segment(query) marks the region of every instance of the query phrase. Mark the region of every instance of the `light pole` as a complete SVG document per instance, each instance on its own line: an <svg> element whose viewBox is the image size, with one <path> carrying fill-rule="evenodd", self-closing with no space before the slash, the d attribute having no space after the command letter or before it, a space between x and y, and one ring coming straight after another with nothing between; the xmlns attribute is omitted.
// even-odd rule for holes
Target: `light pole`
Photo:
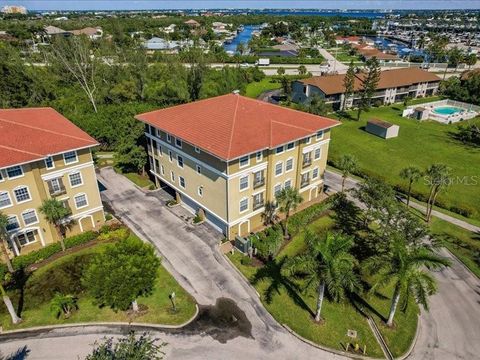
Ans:
<svg viewBox="0 0 480 360"><path fill-rule="evenodd" d="M175 292L172 292L169 296L169 298L172 304L173 311L176 312L177 310L175 302L175 298L176 296Z"/></svg>

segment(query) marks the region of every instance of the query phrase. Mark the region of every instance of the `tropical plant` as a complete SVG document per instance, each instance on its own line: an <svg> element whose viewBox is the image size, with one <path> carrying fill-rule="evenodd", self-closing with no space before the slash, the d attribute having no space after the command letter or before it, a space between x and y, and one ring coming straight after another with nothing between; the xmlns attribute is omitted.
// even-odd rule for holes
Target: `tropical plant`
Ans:
<svg viewBox="0 0 480 360"><path fill-rule="evenodd" d="M9 313L13 324L17 324L21 322L22 320L17 314L10 298L5 290L3 286L3 281L6 279L0 279L0 293L2 296L3 301Z"/></svg>
<svg viewBox="0 0 480 360"><path fill-rule="evenodd" d="M300 65L298 68L298 73L301 75L303 75L307 74L307 69L305 65Z"/></svg>
<svg viewBox="0 0 480 360"><path fill-rule="evenodd" d="M304 254L287 260L283 270L287 276L299 276L305 279L305 289L316 287L318 292L315 319L317 322L321 320L321 313L325 292L330 296L332 300L337 301L344 299L347 293L356 291L360 286L360 282L358 277L354 271L357 261L349 252L353 244L352 238L339 233L333 233L327 234L326 238L322 239L311 231L307 230L305 234L305 241L307 248Z"/></svg>
<svg viewBox="0 0 480 360"><path fill-rule="evenodd" d="M449 261L434 254L430 247L426 245L408 245L403 238L398 237L393 239L393 243L388 253L370 258L364 263L365 269L369 274L375 276L375 281L370 290L371 293L375 293L379 289L393 284L394 288L389 314L386 323L388 326L392 326L394 317L399 303L402 310L406 310L409 302L412 298L418 303L428 310L428 297L437 291L436 281L430 273L423 268L438 269L444 266L449 266Z"/></svg>
<svg viewBox="0 0 480 360"><path fill-rule="evenodd" d="M407 201L406 203L408 208L410 202L411 192L413 184L417 182L420 178L422 175L422 171L418 168L414 166L410 166L401 170L399 174L401 178L408 181L409 185L408 184L407 197Z"/></svg>
<svg viewBox="0 0 480 360"><path fill-rule="evenodd" d="M14 270L8 253L6 243L8 240L8 236L6 228L8 224L8 216L4 214L4 213L0 211L0 244L1 250L9 272L13 274Z"/></svg>
<svg viewBox="0 0 480 360"><path fill-rule="evenodd" d="M160 260L155 254L154 248L151 245L144 243L138 238L131 237L108 246L105 251L95 256L92 262L83 275L82 282L99 304L109 306L114 309L127 310L131 305L134 312L139 310L137 302L137 298L141 296L148 296L152 293L160 264Z"/></svg>
<svg viewBox="0 0 480 360"><path fill-rule="evenodd" d="M319 96L320 95L314 94L311 98L310 102L305 107L307 112L317 115L319 115L323 116L332 111L332 107L331 104L327 104L324 99Z"/></svg>
<svg viewBox="0 0 480 360"><path fill-rule="evenodd" d="M40 205L39 210L44 216L47 221L54 226L58 234L61 245L63 252L66 249L64 241L66 234L67 230L73 225L73 220L67 219L71 213L69 209L64 206L61 202L54 198L43 200L41 207Z"/></svg>
<svg viewBox="0 0 480 360"><path fill-rule="evenodd" d="M343 154L340 158L338 165L337 165L342 172L342 183L341 192L344 192L345 184L345 182L348 176L357 170L358 166L358 162L355 156L354 156L350 154Z"/></svg>
<svg viewBox="0 0 480 360"><path fill-rule="evenodd" d="M71 316L72 312L78 309L77 300L76 296L70 295L65 295L57 292L50 302L50 309L54 316L58 319L62 314L65 318L69 318Z"/></svg>
<svg viewBox="0 0 480 360"><path fill-rule="evenodd" d="M425 175L427 180L430 187L429 197L427 202L426 221L430 223L432 211L436 201L438 195L442 189L451 185L452 180L450 172L452 170L444 164L431 164L426 171Z"/></svg>
<svg viewBox="0 0 480 360"><path fill-rule="evenodd" d="M469 69L476 64L477 60L477 55L473 53L468 55L464 58L465 62L469 67Z"/></svg>
<svg viewBox="0 0 480 360"><path fill-rule="evenodd" d="M279 207L278 209L280 212L285 214L284 234L285 238L289 238L288 229L288 221L290 216L290 212L296 209L301 202L303 202L303 199L297 189L290 187L283 189L276 194L276 200Z"/></svg>
<svg viewBox="0 0 480 360"><path fill-rule="evenodd" d="M280 75L284 75L285 73L285 68L281 67L280 66L277 70L277 74Z"/></svg>
<svg viewBox="0 0 480 360"><path fill-rule="evenodd" d="M278 219L276 202L272 201L267 201L265 204L264 211L261 216L262 216L263 221L266 226L274 224Z"/></svg>

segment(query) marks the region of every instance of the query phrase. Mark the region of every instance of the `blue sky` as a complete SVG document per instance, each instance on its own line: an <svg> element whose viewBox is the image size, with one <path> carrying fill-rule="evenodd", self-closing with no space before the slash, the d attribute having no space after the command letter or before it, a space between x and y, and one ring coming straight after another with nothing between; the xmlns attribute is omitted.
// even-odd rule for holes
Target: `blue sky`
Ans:
<svg viewBox="0 0 480 360"><path fill-rule="evenodd" d="M0 7L7 4L16 5L24 5L30 10L83 10L120 9L124 10L145 9L207 8L289 8L342 9L480 9L480 0L358 0L302 0L298 1L286 0L174 0L167 1L163 0L0 0Z"/></svg>

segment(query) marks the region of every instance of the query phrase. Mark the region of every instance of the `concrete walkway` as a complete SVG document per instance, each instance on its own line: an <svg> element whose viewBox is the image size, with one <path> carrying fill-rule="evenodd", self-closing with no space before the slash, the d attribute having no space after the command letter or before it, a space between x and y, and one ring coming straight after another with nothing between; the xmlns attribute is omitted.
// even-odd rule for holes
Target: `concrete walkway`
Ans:
<svg viewBox="0 0 480 360"><path fill-rule="evenodd" d="M339 74L344 74L346 73L348 69L348 65L346 65L339 61L329 52L325 49L320 47L318 47L318 49L321 55L326 59L329 66L328 72L329 71L334 71L338 73Z"/></svg>

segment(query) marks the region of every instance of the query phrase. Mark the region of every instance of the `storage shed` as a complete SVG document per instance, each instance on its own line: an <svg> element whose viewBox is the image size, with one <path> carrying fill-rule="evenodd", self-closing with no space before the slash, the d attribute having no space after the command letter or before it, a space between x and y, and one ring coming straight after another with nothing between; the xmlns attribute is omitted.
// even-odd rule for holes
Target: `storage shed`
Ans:
<svg viewBox="0 0 480 360"><path fill-rule="evenodd" d="M366 131L372 134L376 135L385 139L397 137L399 132L399 126L392 124L388 122L377 119L372 119L367 121Z"/></svg>

